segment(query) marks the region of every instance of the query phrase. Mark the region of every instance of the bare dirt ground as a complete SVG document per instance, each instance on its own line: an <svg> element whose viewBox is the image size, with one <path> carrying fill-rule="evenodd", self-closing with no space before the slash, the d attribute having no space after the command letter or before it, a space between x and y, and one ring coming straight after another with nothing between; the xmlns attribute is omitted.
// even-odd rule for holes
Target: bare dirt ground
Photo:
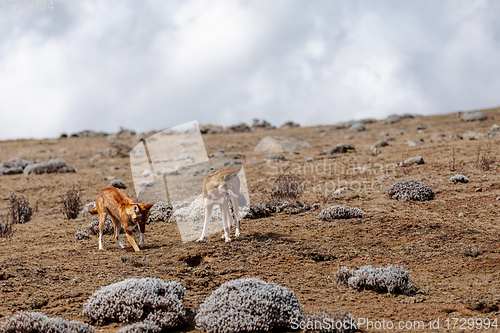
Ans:
<svg viewBox="0 0 500 333"><path fill-rule="evenodd" d="M83 203L93 201L101 189L108 186L107 176L119 177L129 186L125 191L134 197L129 158L93 157L111 145L110 138L63 138L48 140L21 140L0 142L0 161L15 157L45 160L56 157L64 159L77 173L0 176L0 218L5 221L11 193L25 195L38 209L28 223L14 225L12 238L0 238L0 320L19 311L40 311L49 316L88 321L80 315L84 303L92 293L101 287L131 277L153 277L177 281L187 288L184 305L191 312L195 311L204 298L223 283L233 279L252 277L280 284L295 292L306 312L329 311L342 308L357 318L362 317L372 320L419 321L441 318L441 332L446 318L500 318L496 305L500 305L500 148L500 138L451 139L450 135L474 131L485 133L494 124L500 124L500 108L481 111L489 117L486 121L461 122L458 114L418 117L387 125L381 121L366 125L367 131L352 133L347 129L329 130L327 126L202 135L208 152L242 152L252 202L257 203L281 171L296 174L311 185L301 199L309 204L321 202L321 209L331 205L346 205L360 208L367 214L362 218L324 222L317 219L318 210L294 215L282 213L255 220L242 220L242 236L224 244L220 233L210 236L205 243L182 242L175 223L157 222L147 225L145 249L136 254L129 245L122 250L110 234L104 237L105 251L98 251L97 236L82 240L75 239L75 232L89 224L89 215L66 221L60 211L61 197L73 184L80 188ZM381 266L399 265L409 270L416 292L413 296L381 294L370 291L357 291L333 283L333 275L342 266L356 268L365 265ZM253 152L262 137L269 135L291 135L311 142L311 148L286 155L288 162L264 162L265 153ZM384 195L385 189L396 181L414 179L429 185L436 193L435 200L423 202L399 202ZM325 149L340 142L355 146L355 152L328 156L319 154ZM487 172L476 165L478 150L496 160ZM424 158L425 164L402 168L394 165L407 158L419 155ZM376 155L372 155L370 147L379 139L394 138ZM466 184L450 184L447 179L456 174L465 174L471 181ZM475 257L462 254L466 245L481 247L485 252ZM99 328L103 332L116 332L124 324L113 323ZM136 135L119 138L133 147L137 141ZM332 193L341 186L350 186L355 192ZM424 145L410 146L406 141L424 139ZM191 323L183 331L196 331ZM480 309L493 304L491 311ZM308 157L314 158L314 162L305 162ZM475 303L478 310L471 309Z"/></svg>

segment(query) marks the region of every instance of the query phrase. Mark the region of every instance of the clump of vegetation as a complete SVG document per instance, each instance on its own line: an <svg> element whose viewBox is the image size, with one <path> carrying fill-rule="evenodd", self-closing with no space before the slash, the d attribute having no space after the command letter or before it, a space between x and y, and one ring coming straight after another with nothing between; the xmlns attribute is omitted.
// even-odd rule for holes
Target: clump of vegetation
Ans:
<svg viewBox="0 0 500 333"><path fill-rule="evenodd" d="M477 156L475 164L477 168L478 168L483 171L488 171L490 170L492 165L495 163L495 159L491 156L490 150L490 146L489 145L485 152L481 151L481 146L478 146Z"/></svg>
<svg viewBox="0 0 500 333"><path fill-rule="evenodd" d="M86 229L89 233L91 233L95 235L99 235L99 217L97 216L93 218L92 219ZM109 217L105 220L103 228L103 234L114 234L114 225L111 219Z"/></svg>
<svg viewBox="0 0 500 333"><path fill-rule="evenodd" d="M248 331L288 330L292 322L303 318L302 310L299 301L293 292L281 286L254 278L246 278L248 279L233 280L224 284L212 293L201 305L195 319L197 328L210 333L224 333Z"/></svg>
<svg viewBox="0 0 500 333"><path fill-rule="evenodd" d="M185 293L185 288L178 283L173 281L169 282L154 278L143 278L139 279L131 278L103 287L99 290L93 293L86 303L84 304L82 314L90 319L100 325L112 321L132 323L134 322L145 321L153 323L163 329L167 329L179 326L185 322L186 318L185 310L182 303Z"/></svg>
<svg viewBox="0 0 500 333"><path fill-rule="evenodd" d="M0 220L0 238L5 237L10 237L12 234L12 224L9 222L4 222Z"/></svg>
<svg viewBox="0 0 500 333"><path fill-rule="evenodd" d="M405 181L400 181L393 184L386 190L386 194L393 198L393 199L410 201L408 200L419 201L423 201L430 200L434 199L434 193L428 186L423 183L419 182L415 180L409 180Z"/></svg>
<svg viewBox="0 0 500 333"><path fill-rule="evenodd" d="M30 207L29 202L27 198L21 195L19 197L12 193L9 198L10 206L9 215L10 221L14 224L21 223L25 223L30 220L34 210Z"/></svg>
<svg viewBox="0 0 500 333"><path fill-rule="evenodd" d="M484 253L484 251L481 246L469 245L467 245L462 248L461 252L463 255L475 258Z"/></svg>
<svg viewBox="0 0 500 333"><path fill-rule="evenodd" d="M83 230L79 230L75 233L75 237L77 240L81 240L84 239L89 238L89 237L88 233Z"/></svg>
<svg viewBox="0 0 500 333"><path fill-rule="evenodd" d="M63 214L66 219L76 219L82 207L82 205L79 190L73 186L66 192L66 196L62 198L62 205L61 210Z"/></svg>
<svg viewBox="0 0 500 333"><path fill-rule="evenodd" d="M267 217L271 215L272 210L268 202L262 202L262 201L255 205L250 204L248 213L244 217L250 219L255 219Z"/></svg>
<svg viewBox="0 0 500 333"><path fill-rule="evenodd" d="M388 292L394 294L402 294L409 295L412 291L412 281L407 270L397 266L388 265L387 267L377 267L375 268L370 265L365 265L356 270L353 270L343 266L334 276L336 283L349 286L350 288L358 290L373 290L377 292Z"/></svg>
<svg viewBox="0 0 500 333"><path fill-rule="evenodd" d="M140 322L130 325L124 327L117 332L118 333L159 333L161 332L161 328L157 325L151 322L146 321L144 322Z"/></svg>
<svg viewBox="0 0 500 333"><path fill-rule="evenodd" d="M325 221L332 221L335 219L342 219L359 218L363 217L364 213L362 210L356 207L331 206L324 209L317 215L318 219Z"/></svg>
<svg viewBox="0 0 500 333"><path fill-rule="evenodd" d="M485 313L494 312L499 310L500 302L500 295L493 295L477 294L467 298L464 302L466 307L471 310L478 311Z"/></svg>
<svg viewBox="0 0 500 333"><path fill-rule="evenodd" d="M268 191L269 199L267 203L272 211L278 213L283 211L289 214L297 214L311 209L310 205L304 203L299 200L304 191L304 187L298 176L282 174L276 180L273 186Z"/></svg>
<svg viewBox="0 0 500 333"><path fill-rule="evenodd" d="M0 324L0 333L42 333L47 332L70 333L91 333L95 332L94 327L82 322L72 321L65 320L61 318L51 318L39 312L22 312L6 319L7 320Z"/></svg>
<svg viewBox="0 0 500 333"><path fill-rule="evenodd" d="M458 174L449 179L449 182L454 184L459 183L468 183L469 181L469 180L466 176Z"/></svg>
<svg viewBox="0 0 500 333"><path fill-rule="evenodd" d="M156 201L150 210L150 214L149 216L148 223L156 221L163 221L168 222L172 216L173 212L173 207L170 205L162 201Z"/></svg>

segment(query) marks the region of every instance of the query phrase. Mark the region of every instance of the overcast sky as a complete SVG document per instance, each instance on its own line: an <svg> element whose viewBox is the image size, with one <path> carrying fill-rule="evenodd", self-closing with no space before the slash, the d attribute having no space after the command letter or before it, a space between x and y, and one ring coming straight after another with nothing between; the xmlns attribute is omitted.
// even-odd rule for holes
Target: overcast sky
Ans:
<svg viewBox="0 0 500 333"><path fill-rule="evenodd" d="M228 125L263 117L277 126L292 119L304 125L329 124L339 121L368 117L382 118L393 113L433 114L489 107L500 105L500 1L371 0L253 1L195 0L191 1L55 0L53 11L16 10L0 7L0 139L53 137L85 129L116 131L121 126L139 131L167 128L188 121Z"/></svg>

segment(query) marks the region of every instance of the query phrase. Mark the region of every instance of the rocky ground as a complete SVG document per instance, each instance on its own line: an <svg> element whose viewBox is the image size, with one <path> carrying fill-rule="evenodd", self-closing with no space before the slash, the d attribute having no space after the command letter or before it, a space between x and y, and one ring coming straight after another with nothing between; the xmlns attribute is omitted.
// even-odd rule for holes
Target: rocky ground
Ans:
<svg viewBox="0 0 500 333"><path fill-rule="evenodd" d="M12 225L13 235L0 238L0 320L19 311L40 311L49 316L88 322L81 314L84 302L100 287L131 277L153 277L177 281L187 288L184 305L192 314L206 297L223 283L233 279L252 277L279 284L295 292L307 313L344 309L355 317L373 320L420 321L441 318L441 331L447 318L479 318L500 319L500 217L499 136L485 136L495 123L500 125L500 108L480 111L488 118L463 122L459 113L436 116L419 116L358 124L341 124L336 126L298 127L291 126L281 129L258 128L251 131L243 125L224 132L213 125L203 139L214 166L244 167L252 205L266 199L267 191L281 173L296 174L306 189L300 200L309 204L320 204L319 209L291 215L283 212L259 219L243 219L242 236L224 244L220 232L210 236L205 243L183 242L175 222L155 222L148 225L144 250L136 254L129 245L122 250L110 235L104 237L105 251L98 251L97 236L77 240L74 233L89 224L91 216L87 213L70 220L63 218L61 200L71 186L79 187L83 203L93 201L101 189L107 187L113 178L120 178L128 187L124 190L134 197L130 160L126 153L144 137L127 131L107 136L84 135L43 140L0 141L0 162L16 157L31 161L48 161L55 158L63 159L68 166L55 166L57 170L70 172L42 174L5 174L0 177L0 220L7 221L10 193L26 196L35 211L30 222ZM383 266L398 265L409 271L414 287L412 295L396 295L356 290L334 283L334 275L341 266L356 268L364 265ZM436 194L431 201L397 201L385 195L385 190L395 181L414 179L428 185ZM317 219L320 210L333 205L358 207L366 214L361 218L327 221ZM306 141L287 142L291 151L268 151L281 145L275 142L254 150L265 136L292 136ZM112 323L98 328L104 332L115 332L125 324ZM453 184L448 179L457 174L465 175L471 182ZM201 178L210 166L200 166L197 173ZM191 322L182 331L195 331ZM189 176L182 171L175 177Z"/></svg>

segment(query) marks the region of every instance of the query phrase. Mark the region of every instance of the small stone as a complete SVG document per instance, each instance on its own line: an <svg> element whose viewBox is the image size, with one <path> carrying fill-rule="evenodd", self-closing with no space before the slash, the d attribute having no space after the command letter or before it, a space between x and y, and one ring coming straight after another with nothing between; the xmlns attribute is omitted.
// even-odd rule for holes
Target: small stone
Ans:
<svg viewBox="0 0 500 333"><path fill-rule="evenodd" d="M373 148L377 148L384 147L389 145L387 141L385 140L380 140L376 142L372 148L373 150Z"/></svg>
<svg viewBox="0 0 500 333"><path fill-rule="evenodd" d="M286 158L282 155L274 154L270 154L272 155L267 155L264 160L268 162L281 162L286 161Z"/></svg>
<svg viewBox="0 0 500 333"><path fill-rule="evenodd" d="M128 187L126 185L122 180L118 179L115 179L111 181L110 186L116 188L120 189L124 189Z"/></svg>
<svg viewBox="0 0 500 333"><path fill-rule="evenodd" d="M465 214L463 213L459 213L459 217L461 218L465 217Z"/></svg>
<svg viewBox="0 0 500 333"><path fill-rule="evenodd" d="M399 164L401 166L407 166L415 164L425 164L424 159L420 156L415 156L417 157L410 158L404 161Z"/></svg>
<svg viewBox="0 0 500 333"><path fill-rule="evenodd" d="M310 157L309 156L306 160L306 162L314 162L314 158Z"/></svg>
<svg viewBox="0 0 500 333"><path fill-rule="evenodd" d="M474 190L477 192L482 192L482 188L478 188Z"/></svg>

